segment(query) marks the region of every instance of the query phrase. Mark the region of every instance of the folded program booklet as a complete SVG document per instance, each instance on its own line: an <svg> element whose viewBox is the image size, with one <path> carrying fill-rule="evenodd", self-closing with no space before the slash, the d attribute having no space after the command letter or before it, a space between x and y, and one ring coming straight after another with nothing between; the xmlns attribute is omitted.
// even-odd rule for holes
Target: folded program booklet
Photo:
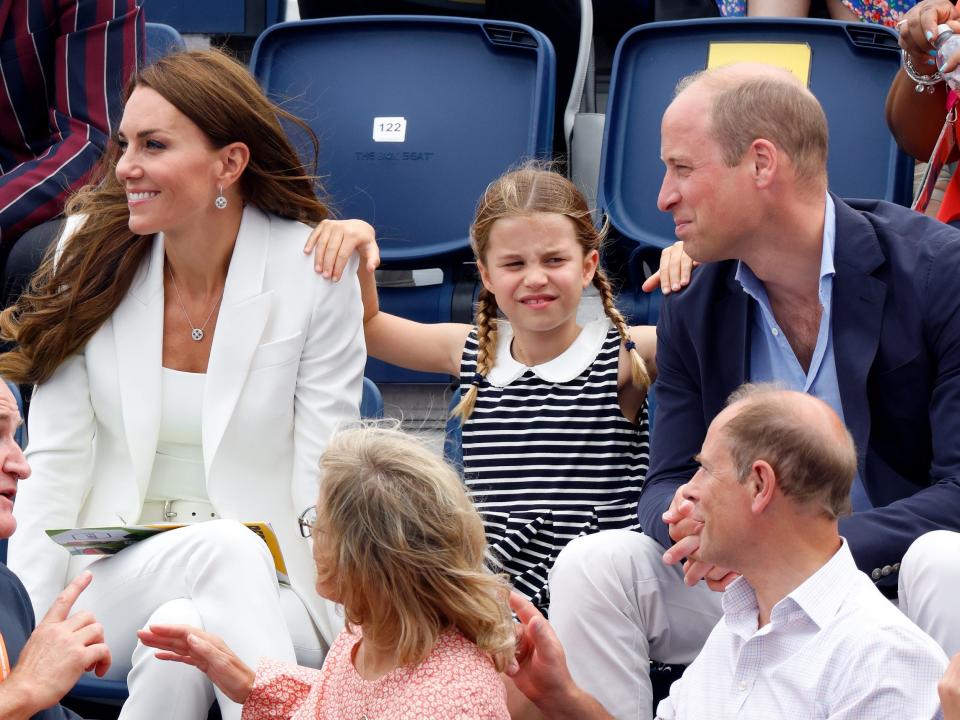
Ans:
<svg viewBox="0 0 960 720"><path fill-rule="evenodd" d="M134 544L160 533L183 527L183 524L156 523L156 524L46 530L47 535L54 541L68 550L71 555L113 555ZM260 537L266 544L273 558L279 582L289 586L289 577L276 535L269 523L263 522L246 522L242 523Z"/></svg>

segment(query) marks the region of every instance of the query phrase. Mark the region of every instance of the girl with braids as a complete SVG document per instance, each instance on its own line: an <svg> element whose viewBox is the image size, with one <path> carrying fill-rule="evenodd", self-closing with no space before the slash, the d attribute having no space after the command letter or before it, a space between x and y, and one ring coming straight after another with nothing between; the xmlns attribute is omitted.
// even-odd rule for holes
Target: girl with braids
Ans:
<svg viewBox="0 0 960 720"><path fill-rule="evenodd" d="M135 637L147 622L187 622L223 634L249 663L262 653L317 666L343 622L313 591L314 569L310 546L297 529L297 513L317 497L316 465L336 423L358 417L364 355L358 283L324 281L300 251L314 224L327 222L328 210L279 121L299 122L269 102L247 70L220 51L172 54L140 70L128 86L123 116L97 179L72 199L60 247L47 258L24 297L0 316L3 338L18 343L17 349L0 357L0 374L21 383L37 384L29 418L31 481L23 485L15 506L20 529L9 548L9 560L41 614L72 577L88 566L94 579L75 605L99 617L114 659L106 678L128 681L130 695L120 718L206 719L215 691L205 677L188 667L157 662ZM108 557L72 557L44 534L50 528L96 527L155 522L193 523L147 539ZM290 585L280 586L267 546L239 521L270 521L285 557ZM219 695L222 718L240 718L240 707ZM353 224L345 220L336 231L352 233Z"/></svg>
<svg viewBox="0 0 960 720"><path fill-rule="evenodd" d="M479 203L470 235L483 285L476 312L476 327L456 324L421 324L379 311L375 282L369 265L360 269L368 354L405 368L460 376L462 399L453 412L462 419L464 479L483 518L493 557L508 574L515 587L543 610L548 606L547 575L558 553L572 538L604 529L637 527L636 502L647 469L648 443L646 396L654 366L655 327L628 327L615 305L609 281L598 264L603 234L594 227L586 201L571 182L559 174L530 165L507 173L489 185ZM598 290L606 316L581 326L576 317L583 290L591 284ZM322 233L320 253L332 247Z"/></svg>

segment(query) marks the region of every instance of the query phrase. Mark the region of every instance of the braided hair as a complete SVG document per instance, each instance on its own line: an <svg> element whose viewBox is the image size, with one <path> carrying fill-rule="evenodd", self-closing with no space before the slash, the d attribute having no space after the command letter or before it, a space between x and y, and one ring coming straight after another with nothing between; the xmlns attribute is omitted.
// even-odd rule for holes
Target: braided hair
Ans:
<svg viewBox="0 0 960 720"><path fill-rule="evenodd" d="M503 175L488 186L478 204L475 219L470 229L471 243L476 259L482 263L487 253L492 226L499 219L543 213L552 213L565 216L573 222L577 240L585 254L601 248L607 230L596 228L586 201L574 184L564 176L539 163L531 162ZM492 368L496 357L498 304L494 295L484 288L480 294L476 312L477 337L478 345L476 371L469 386L451 415L466 421L474 409L480 384ZM646 389L650 384L650 377L644 361L631 338L625 318L615 306L612 285L599 265L594 274L593 283L599 293L605 313L619 333L629 356L631 367L631 381L635 386Z"/></svg>

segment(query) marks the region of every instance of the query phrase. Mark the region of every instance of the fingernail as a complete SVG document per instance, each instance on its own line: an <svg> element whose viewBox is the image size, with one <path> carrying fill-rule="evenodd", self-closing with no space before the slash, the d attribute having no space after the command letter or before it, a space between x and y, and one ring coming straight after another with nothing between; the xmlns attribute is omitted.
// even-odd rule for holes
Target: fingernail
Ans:
<svg viewBox="0 0 960 720"><path fill-rule="evenodd" d="M927 64L932 66L936 64L934 59L927 59L926 62Z"/></svg>
<svg viewBox="0 0 960 720"><path fill-rule="evenodd" d="M681 288L680 287L678 283L674 283L672 286L672 290L677 291Z"/></svg>
<svg viewBox="0 0 960 720"><path fill-rule="evenodd" d="M932 31L929 31L929 30L925 32L925 36L928 41L932 39L933 35Z"/></svg>

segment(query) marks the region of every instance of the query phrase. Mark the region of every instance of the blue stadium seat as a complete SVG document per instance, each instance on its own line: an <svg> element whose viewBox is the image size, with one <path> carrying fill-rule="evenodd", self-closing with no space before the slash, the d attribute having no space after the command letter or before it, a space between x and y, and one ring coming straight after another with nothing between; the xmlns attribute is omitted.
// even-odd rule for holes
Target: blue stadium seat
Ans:
<svg viewBox="0 0 960 720"><path fill-rule="evenodd" d="M181 33L257 36L267 27L281 20L284 12L285 0L200 0L195 2L162 0L140 0L147 20L168 25L175 28Z"/></svg>
<svg viewBox="0 0 960 720"><path fill-rule="evenodd" d="M160 58L170 53L185 50L186 46L182 37L178 31L169 25L159 23L147 22L145 26L146 48L146 56L145 60L147 65L151 64Z"/></svg>
<svg viewBox="0 0 960 720"><path fill-rule="evenodd" d="M384 403L381 392L375 383L367 377L363 377L363 383L362 396L360 406L360 414L362 418L369 419L378 419L383 417L384 411Z"/></svg>
<svg viewBox="0 0 960 720"><path fill-rule="evenodd" d="M659 130L661 115L672 99L676 83L681 77L706 68L711 45L722 43L799 43L810 47L809 87L824 107L830 130L829 176L831 189L846 197L877 198L910 205L914 162L898 149L886 125L883 109L887 90L900 65L896 32L881 26L810 19L724 18L654 23L639 26L624 36L616 51L608 104L599 182L598 205L610 220L613 238L610 267L628 269L622 275L624 309L634 322L656 322L656 311L636 290L643 278L643 260L656 267L660 250L675 241L671 216L658 210L655 203L662 179Z"/></svg>
<svg viewBox="0 0 960 720"><path fill-rule="evenodd" d="M478 199L487 184L509 167L530 156L549 156L553 126L554 60L552 46L543 34L522 24L465 18L402 16L368 16L283 23L270 28L257 40L250 66L269 95L310 124L321 140L319 170L339 216L364 218L377 228L385 270L433 270L437 282L413 287L381 287L380 302L386 310L423 322L471 321L475 278L467 231ZM378 382L448 382L445 376L411 373L370 360L366 374Z"/></svg>

